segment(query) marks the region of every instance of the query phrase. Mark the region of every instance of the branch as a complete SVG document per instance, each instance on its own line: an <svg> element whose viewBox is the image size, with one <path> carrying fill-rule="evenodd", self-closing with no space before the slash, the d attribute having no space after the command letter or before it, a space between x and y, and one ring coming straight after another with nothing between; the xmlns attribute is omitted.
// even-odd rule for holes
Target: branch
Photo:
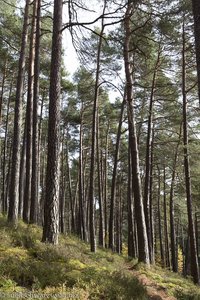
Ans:
<svg viewBox="0 0 200 300"><path fill-rule="evenodd" d="M186 93L186 94L191 91L194 87L196 87L198 82L195 82L194 85L193 85L185 91Z"/></svg>
<svg viewBox="0 0 200 300"><path fill-rule="evenodd" d="M62 31L63 31L68 28L70 27L77 26L85 26L92 25L99 21L99 20L106 19L118 19L120 18L120 20L106 24L103 26L113 25L117 24L124 20L124 18L116 17L110 17L112 16L109 16L113 14L117 12L115 11L116 12L111 12L104 14L100 15L100 16L93 20L89 22L70 22L65 25L62 29Z"/></svg>
<svg viewBox="0 0 200 300"><path fill-rule="evenodd" d="M3 2L8 5L16 9L18 9L22 11L23 10L22 7L15 6L15 5L10 3L5 0Z"/></svg>
<svg viewBox="0 0 200 300"><path fill-rule="evenodd" d="M103 16L102 15L92 21L90 22L83 22L81 23L77 21L78 22L72 22L68 23L62 28L61 32L62 32L66 29L70 27L77 26L84 26L91 25L95 23L101 19L102 19Z"/></svg>
<svg viewBox="0 0 200 300"><path fill-rule="evenodd" d="M12 46L10 42L7 41L9 40L4 39L1 35L0 38L1 39L11 48L17 52L18 52L18 49L13 46Z"/></svg>

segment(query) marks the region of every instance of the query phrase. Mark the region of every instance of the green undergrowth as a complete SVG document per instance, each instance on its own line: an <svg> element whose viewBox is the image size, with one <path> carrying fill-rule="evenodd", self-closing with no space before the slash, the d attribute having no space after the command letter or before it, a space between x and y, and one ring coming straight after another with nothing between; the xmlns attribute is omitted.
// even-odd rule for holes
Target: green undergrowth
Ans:
<svg viewBox="0 0 200 300"><path fill-rule="evenodd" d="M118 255L114 254L107 250L98 249L96 253L91 253L89 246L73 236L61 236L58 246L41 243L41 228L34 225L27 225L20 221L16 229L8 225L5 218L0 217L0 299L18 298L23 299L109 299L113 300L122 299L144 300L148 299L146 295L146 290L132 274L127 269L127 265L124 259Z"/></svg>
<svg viewBox="0 0 200 300"><path fill-rule="evenodd" d="M200 299L200 288L196 287L190 279L184 279L180 276L158 267L145 268L145 266L129 260L123 257L113 253L108 250L98 249L96 253L91 253L89 245L72 236L67 236L61 235L59 241L59 245L55 246L41 243L41 239L42 231L40 227L33 225L27 225L20 221L17 228L8 225L5 218L0 215L0 299L76 299L81 300L86 299L125 300L143 300L148 299L145 287L141 285L130 269L135 267L142 274L144 274L160 288L165 290L170 295L172 295L181 300L193 300Z"/></svg>
<svg viewBox="0 0 200 300"><path fill-rule="evenodd" d="M166 291L168 295L174 296L178 299L183 300L200 300L200 287L196 285L193 284L192 279L193 278L187 277L189 278L184 278L179 274L173 272L169 270L167 270L155 265L150 268L145 267L145 265L141 264L133 264L133 269L134 269L138 270L140 274L144 274L148 278L154 282L158 287L158 289L161 289Z"/></svg>

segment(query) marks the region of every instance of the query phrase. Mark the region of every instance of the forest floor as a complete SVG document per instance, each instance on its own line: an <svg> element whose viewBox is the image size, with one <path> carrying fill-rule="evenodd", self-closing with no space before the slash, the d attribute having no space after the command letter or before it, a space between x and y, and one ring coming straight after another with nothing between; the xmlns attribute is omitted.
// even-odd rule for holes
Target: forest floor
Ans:
<svg viewBox="0 0 200 300"><path fill-rule="evenodd" d="M177 299L184 300L195 300L200 299L200 288L194 285L190 279L184 279L179 275L163 269L158 266L152 266L148 268L126 257L126 249L124 246L124 254L120 256L104 249L98 249L96 253L91 253L89 245L80 241L77 237L60 235L59 246L54 246L41 243L41 238L42 230L38 226L32 225L27 225L20 221L17 228L9 227L4 217L0 217L0 299L67 299L88 300L86 299L125 300L172 300Z"/></svg>
<svg viewBox="0 0 200 300"><path fill-rule="evenodd" d="M158 284L157 282L152 280L145 275L140 273L140 271L135 271L131 270L131 271L133 274L146 289L148 299L155 300L174 300L178 299L173 296L168 296L170 295L166 292L166 288L163 287Z"/></svg>

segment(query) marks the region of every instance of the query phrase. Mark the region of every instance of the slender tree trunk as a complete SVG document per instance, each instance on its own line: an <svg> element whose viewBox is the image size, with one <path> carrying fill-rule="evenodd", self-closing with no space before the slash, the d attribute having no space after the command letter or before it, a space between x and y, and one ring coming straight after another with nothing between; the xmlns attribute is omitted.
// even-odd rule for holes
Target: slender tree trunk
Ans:
<svg viewBox="0 0 200 300"><path fill-rule="evenodd" d="M158 225L159 237L160 249L161 263L164 268L165 263L164 258L164 252L163 245L162 232L161 215L161 207L160 202L161 186L160 171L158 167L158 197L157 199L158 203L157 201L158 217Z"/></svg>
<svg viewBox="0 0 200 300"><path fill-rule="evenodd" d="M2 108L3 100L4 92L5 84L7 69L8 58L6 58L4 64L4 68L2 82L1 90L0 101L0 123L1 125L2 117Z"/></svg>
<svg viewBox="0 0 200 300"><path fill-rule="evenodd" d="M126 81L127 87L127 95L128 117L128 124L130 145L131 153L133 175L133 189L135 205L135 211L137 211L136 217L138 238L138 246L139 262L145 262L148 266L150 262L149 259L148 243L146 226L144 213L144 209L141 188L141 184L139 162L139 158L137 140L136 128L133 101L133 82L132 78L131 57L131 51L130 53L131 45L131 19L133 7L133 3L129 0L126 12L124 24L125 28L124 54L125 68Z"/></svg>
<svg viewBox="0 0 200 300"><path fill-rule="evenodd" d="M43 158L44 162L42 162L42 141L41 137L42 129L42 123L43 115L44 101L46 92L45 89L42 93L41 101L40 106L41 106L40 111L40 113L38 121L38 162L37 179L38 177L38 199L37 218L37 222L38 224L42 224L43 216L43 211L44 203L43 190L45 185L41 184L42 182L42 178L41 174L43 171L44 167L43 165L45 161L45 157ZM36 56L37 58L37 53Z"/></svg>
<svg viewBox="0 0 200 300"><path fill-rule="evenodd" d="M24 191L25 183L25 177L26 159L26 122L24 128L23 141L21 153L20 168L19 189L19 203L18 214L20 218L22 218L23 208Z"/></svg>
<svg viewBox="0 0 200 300"><path fill-rule="evenodd" d="M193 13L194 21L194 27L195 45L196 53L197 71L198 87L198 91L199 103L200 105L200 1L198 0L192 0Z"/></svg>
<svg viewBox="0 0 200 300"><path fill-rule="evenodd" d="M156 63L154 69L150 98L149 103L148 127L147 131L146 150L145 166L146 168L145 172L144 189L144 206L145 218L147 230L148 241L150 260L151 264L153 261L153 251L152 247L153 241L151 226L151 221L150 200L150 180L151 164L152 148L151 150L152 142L152 138L153 116L154 93L156 86L156 81L157 73L159 68L161 51L160 46L160 42L159 45Z"/></svg>
<svg viewBox="0 0 200 300"><path fill-rule="evenodd" d="M128 189L127 193L128 201L127 205L128 213L128 256L132 258L136 258L136 250L135 239L134 234L135 236L134 223L134 205L133 200L134 202L133 195L133 190L132 185L133 187L132 176L131 155L130 154L130 148L129 146L128 157Z"/></svg>
<svg viewBox="0 0 200 300"><path fill-rule="evenodd" d="M183 271L184 276L191 276L191 254L190 241L189 234L185 244L184 250L185 254L184 261L184 273Z"/></svg>
<svg viewBox="0 0 200 300"><path fill-rule="evenodd" d="M67 175L68 188L69 200L70 205L71 219L71 229L72 233L77 233L76 222L76 218L75 209L76 205L74 199L73 201L72 188L71 175L69 163L68 143L66 139L66 165L67 171L66 169Z"/></svg>
<svg viewBox="0 0 200 300"><path fill-rule="evenodd" d="M38 176L39 164L38 166L39 161L39 157L38 148L39 144L38 139L38 113L39 91L39 65L40 43L40 20L41 0L35 0L36 20L36 30L35 53L34 76L34 84L33 107L33 129L32 152L32 173L31 190L31 194L30 217L30 223L35 223L37 222L38 208L38 201L39 185Z"/></svg>
<svg viewBox="0 0 200 300"><path fill-rule="evenodd" d="M61 168L60 185L60 190L59 205L60 227L60 231L63 235L65 232L65 196L65 165L64 144L65 137L64 133L64 129L63 128L62 139L62 143L61 162Z"/></svg>
<svg viewBox="0 0 200 300"><path fill-rule="evenodd" d="M103 184L101 170L100 164L101 165L100 159L100 155L99 137L99 116L97 119L97 140L96 144L97 148L96 147L97 164L98 182L98 189L99 207L99 245L103 247L105 247L105 236L104 219L104 215L103 210L104 212L103 201L103 197L102 188Z"/></svg>
<svg viewBox="0 0 200 300"><path fill-rule="evenodd" d="M174 189L175 181L176 169L178 157L178 151L180 143L181 137L182 125L181 123L180 129L179 138L175 151L174 161L173 166L171 182L170 193L170 228L171 246L171 260L172 268L173 272L178 272L178 265L177 250L176 235L174 215Z"/></svg>
<svg viewBox="0 0 200 300"><path fill-rule="evenodd" d="M10 106L11 97L13 84L13 79L12 79L10 84L10 88L7 105L6 120L5 134L3 152L3 159L2 174L3 172L2 181L2 211L3 213L7 213L7 206L6 189L6 174L7 164L8 146L8 129Z"/></svg>
<svg viewBox="0 0 200 300"><path fill-rule="evenodd" d="M188 219L189 233L190 240L191 262L191 274L195 283L199 283L199 269L197 255L197 253L195 231L193 216L192 195L191 187L190 166L189 160L188 139L188 133L187 110L187 105L186 82L186 58L185 56L186 50L185 29L184 22L183 25L183 32L182 36L183 40L182 59L182 87L183 109L183 135L184 155L184 159L185 181L186 188L187 206Z"/></svg>
<svg viewBox="0 0 200 300"><path fill-rule="evenodd" d="M164 165L163 187L163 189L164 195L163 193L164 202L163 200L164 210L164 224L165 242L165 266L168 268L170 268L170 262L169 245L168 227L168 220L167 207L166 190L166 169Z"/></svg>
<svg viewBox="0 0 200 300"><path fill-rule="evenodd" d="M83 118L83 113L81 116L80 133L79 160L79 214L80 230L79 229L81 237L85 242L86 240L86 231L85 216L84 197L84 185L83 181L84 177L83 164ZM82 110L83 112L83 108L82 106Z"/></svg>
<svg viewBox="0 0 200 300"><path fill-rule="evenodd" d="M101 31L99 37L99 41L97 53L97 60L96 73L94 97L93 111L92 132L92 142L91 151L90 172L90 177L89 192L90 214L90 241L91 251L94 252L96 251L96 247L95 228L95 223L94 219L95 211L94 191L95 179L95 167L96 145L97 129L98 107L98 100L99 86L100 64L100 60L102 44L103 39L104 25L104 19L102 19ZM103 14L102 13L103 16L106 8L106 0L104 1Z"/></svg>
<svg viewBox="0 0 200 300"><path fill-rule="evenodd" d="M185 270L185 241L184 237L183 226L181 226L181 231L180 235L181 233L180 244L179 242L182 252L183 260L183 264L181 272L184 276L185 272L184 274ZM178 256L178 246L177 248L177 258ZM179 265L178 267L178 272L179 270Z"/></svg>
<svg viewBox="0 0 200 300"><path fill-rule="evenodd" d="M46 185L46 193L44 209L44 218L43 237L43 241L55 244L59 243L58 242L59 224L59 180L60 166L59 162L60 150L60 95L61 87L60 89L61 75L61 63L62 41L62 15L63 5L62 0L54 0L54 13L53 26L52 49L51 65L50 84L50 93L49 112L48 135L48 147L47 162Z"/></svg>
<svg viewBox="0 0 200 300"><path fill-rule="evenodd" d="M41 142L40 147L40 157L41 165L40 170L41 168L40 175L40 180L41 192L39 204L39 212L38 217L40 217L40 224L43 225L44 223L44 212L45 194L45 184L46 162L46 153L45 149L47 148L47 144L46 137L43 142L43 145Z"/></svg>
<svg viewBox="0 0 200 300"><path fill-rule="evenodd" d="M100 155L99 150L100 152L99 141L99 129L98 131L99 123L97 126L97 164L98 181L98 185L99 203L99 245L103 247L105 247L105 236L104 219L104 215L103 210L104 212L103 197L102 188L103 184L101 170L100 164L101 165L100 159Z"/></svg>
<svg viewBox="0 0 200 300"><path fill-rule="evenodd" d="M9 155L8 153L8 170L6 178L6 184L5 199L5 206L6 204L5 208L7 212L8 210L8 205L9 193L11 178L11 171L12 155L12 147L10 147L10 149L8 151Z"/></svg>
<svg viewBox="0 0 200 300"><path fill-rule="evenodd" d="M110 126L108 122L106 137L106 142L105 155L103 167L104 167L104 210L105 234L105 246L107 249L108 245L108 168L107 164L108 156L108 136L110 128Z"/></svg>
<svg viewBox="0 0 200 300"><path fill-rule="evenodd" d="M30 206L31 192L32 170L32 146L33 124L33 107L34 85L34 72L35 50L35 41L36 23L37 1L38 0L33 1L33 9L32 24L30 40L29 58L28 81L27 103L26 114L26 145L27 143L26 152L26 180L24 193L23 216L23 220L28 223L29 222L30 214Z"/></svg>
<svg viewBox="0 0 200 300"><path fill-rule="evenodd" d="M122 248L122 209L123 211L122 204L122 181L120 177L118 188L118 198L119 200L116 206L116 243L115 241L116 247L116 252L119 254L121 254Z"/></svg>
<svg viewBox="0 0 200 300"><path fill-rule="evenodd" d="M195 226L196 238L197 252L197 257L199 257L199 215L197 211L195 213Z"/></svg>
<svg viewBox="0 0 200 300"><path fill-rule="evenodd" d="M117 133L115 150L114 159L114 163L112 177L111 191L110 208L109 227L109 247L110 249L114 249L114 216L115 212L116 192L116 185L117 175L117 171L119 156L120 142L122 125L123 121L124 110L125 102L125 94L124 97L121 107L121 110L120 115L118 129Z"/></svg>
<svg viewBox="0 0 200 300"><path fill-rule="evenodd" d="M151 246L152 252L151 263L154 264L155 262L155 238L154 221L154 215L153 198L153 180L154 178L153 173L154 151L154 126L152 129L152 133L151 150L151 154L150 171L150 191L149 199L150 205L150 221L151 239Z"/></svg>
<svg viewBox="0 0 200 300"><path fill-rule="evenodd" d="M21 134L22 112L22 103L23 87L25 68L25 53L27 42L28 25L29 21L28 17L29 13L29 8L30 0L27 0L25 7L24 20L22 38L21 48L19 61L16 94L15 107L14 128L13 140L12 153L11 178L9 193L9 202L8 221L11 222L16 223L18 218L18 212L19 190L19 182L20 160L20 150Z"/></svg>

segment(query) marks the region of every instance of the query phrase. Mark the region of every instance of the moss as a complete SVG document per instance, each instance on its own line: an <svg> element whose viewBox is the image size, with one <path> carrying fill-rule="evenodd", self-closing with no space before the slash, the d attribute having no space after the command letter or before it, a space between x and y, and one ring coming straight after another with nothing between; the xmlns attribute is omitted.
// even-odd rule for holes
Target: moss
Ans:
<svg viewBox="0 0 200 300"><path fill-rule="evenodd" d="M86 268L86 265L78 260L76 259L71 259L68 261L68 265L73 269L77 270L81 270Z"/></svg>

